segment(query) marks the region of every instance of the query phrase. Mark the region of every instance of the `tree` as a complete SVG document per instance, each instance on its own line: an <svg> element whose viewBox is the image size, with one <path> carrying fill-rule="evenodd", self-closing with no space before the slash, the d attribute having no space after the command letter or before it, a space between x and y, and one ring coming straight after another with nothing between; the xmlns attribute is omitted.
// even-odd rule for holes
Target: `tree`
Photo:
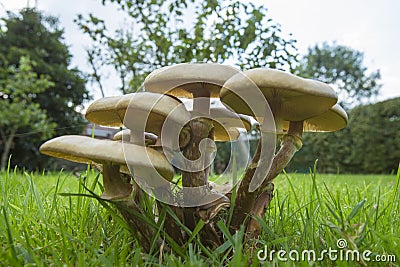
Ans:
<svg viewBox="0 0 400 267"><path fill-rule="evenodd" d="M86 17L79 15L76 21L79 26L95 43L88 51L89 62L92 66L92 77L102 91L101 80L101 66L112 66L120 78L120 88L123 93L135 91L139 89L145 77L154 69L172 64L184 62L211 62L224 63L229 62L241 68L268 67L282 69L293 69L297 54L293 39L285 37L281 32L280 26L267 17L267 9L262 6L257 6L236 1L225 1L209 0L205 1L185 0L146 0L142 1L124 0L102 0L103 5L118 4L119 8L127 14L129 21L124 23L132 26L117 30L115 36L108 31L105 21L91 14Z"/></svg>
<svg viewBox="0 0 400 267"><path fill-rule="evenodd" d="M320 44L309 48L307 53L302 58L296 72L299 76L315 79L332 85L337 89L339 94L344 94L345 97L340 97L345 100L340 103L346 108L351 107L363 102L367 102L373 96L377 95L381 86L379 82L380 78L380 74L379 70L374 71L369 73L368 69L364 65L364 57L363 53L352 48L334 43L331 45L327 43Z"/></svg>
<svg viewBox="0 0 400 267"><path fill-rule="evenodd" d="M346 109L354 108L356 105L368 102L374 96L378 94L381 86L380 82L380 74L379 70L369 72L363 61L364 57L363 53L352 48L334 43L332 44L324 43L321 45L316 45L308 49L308 53L302 57L296 71L299 76L315 79L333 85L338 91L341 100L340 104ZM354 125L353 111L350 111L349 116L350 120L348 126L344 129L340 131L332 133L325 133L317 135L304 133L303 138L305 147L296 154L288 169L306 171L305 166L311 167L317 158L320 172L364 172L360 169L355 167L357 159L348 155L354 154L353 147L356 140L352 138L353 134L359 134L351 132ZM378 169L372 169L370 173L382 172L379 167ZM358 150L359 155L365 154L360 150Z"/></svg>
<svg viewBox="0 0 400 267"><path fill-rule="evenodd" d="M48 121L46 112L40 108L39 104L32 102L32 96L42 92L54 85L44 76L39 77L32 70L32 66L36 65L30 62L29 58L22 57L19 64L19 68L10 67L4 72L8 73L8 77L0 81L0 134L2 142L4 145L1 156L0 167L2 171L7 165L8 156L15 137L22 128L35 132L40 132L42 139L51 138L56 124Z"/></svg>
<svg viewBox="0 0 400 267"><path fill-rule="evenodd" d="M45 74L54 84L40 92L31 95L32 103L38 104L41 110L45 110L49 121L57 124L54 135L60 135L68 133L81 133L85 124L85 120L79 111L83 106L84 101L90 98L85 85L85 77L78 69L70 67L71 56L63 38L63 30L60 26L57 18L50 16L46 16L34 9L24 9L18 15L10 12L3 19L3 26L0 31L0 68L6 70L10 67L18 69L21 57L27 57L36 63L32 66L32 70L39 77ZM37 134L33 134L15 139L14 149L12 149L13 159L13 165L18 164L31 169L39 167L43 167L44 157L40 156L38 149L41 143L41 136ZM7 75L4 71L0 75L0 80L4 80ZM19 129L23 132L29 132L29 127Z"/></svg>
<svg viewBox="0 0 400 267"><path fill-rule="evenodd" d="M400 98L395 98L374 104L356 107L351 111L349 127L352 146L349 152L347 162L352 162L345 167L351 172L356 173L385 173L396 172L400 162Z"/></svg>

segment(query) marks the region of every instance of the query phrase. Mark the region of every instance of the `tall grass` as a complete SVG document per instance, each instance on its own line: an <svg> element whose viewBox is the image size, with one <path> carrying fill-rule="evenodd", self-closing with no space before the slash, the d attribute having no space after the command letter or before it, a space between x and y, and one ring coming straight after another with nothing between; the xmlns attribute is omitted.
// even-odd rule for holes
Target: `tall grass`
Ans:
<svg viewBox="0 0 400 267"><path fill-rule="evenodd" d="M348 243L345 249L356 250L362 252L368 250L374 253L369 257L373 260L376 255L392 255L398 260L392 264L399 264L400 256L400 219L399 188L400 172L395 176L369 175L328 175L318 174L314 172L309 175L296 175L286 174L282 176L276 184L277 191L265 220L261 221L264 233L260 241L272 249L278 250L282 248L287 251L294 250L300 251L309 249L319 252L328 248L337 249L337 240L344 239ZM377 262L357 262L350 263L326 260L325 264L346 266L359 264L364 265L377 264ZM384 262L383 267L392 263Z"/></svg>
<svg viewBox="0 0 400 267"><path fill-rule="evenodd" d="M29 173L9 170L0 173L0 203L1 207L0 226L0 266L63 266L92 266L157 265L178 266L225 265L236 266L251 263L257 267L260 263L256 255L260 249L292 251L313 250L317 252L330 248L337 249L337 240L346 239L348 250L371 251L374 255L393 255L398 261L379 263L383 266L400 264L400 216L399 191L400 171L396 175L334 175L318 174L314 171L309 174L282 174L276 179L274 196L265 218L259 220L262 227L262 234L260 238L243 245L243 230L234 235L230 234L225 224L220 221L218 226L225 236L225 243L213 251L202 246L195 232L203 226L201 222L191 235L192 243L181 249L179 254L162 254L157 247L151 255L142 252L139 245L131 237L130 231L118 214L112 207L91 197L75 196L92 191L100 195L101 189L100 176L96 171L88 170L79 177L67 172L51 173ZM378 262L334 261L324 258L323 262L316 262L315 265L350 266L377 264ZM275 256L270 263L280 265L296 265L298 262L280 260ZM303 266L313 265L313 262L303 261Z"/></svg>

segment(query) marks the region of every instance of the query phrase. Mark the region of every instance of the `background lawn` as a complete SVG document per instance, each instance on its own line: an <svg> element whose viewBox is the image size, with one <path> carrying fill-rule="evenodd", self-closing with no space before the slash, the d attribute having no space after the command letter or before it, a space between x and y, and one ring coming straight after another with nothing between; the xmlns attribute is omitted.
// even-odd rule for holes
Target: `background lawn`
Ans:
<svg viewBox="0 0 400 267"><path fill-rule="evenodd" d="M285 249L288 262L280 261L276 252L268 259L280 265L295 265L288 256L291 250L298 250L300 259L304 250L315 250L317 259L323 250L333 249L338 251L337 256L348 251L372 251L368 255L371 261L380 256L395 262L383 262L382 266L399 265L400 255L400 222L399 185L400 175L333 175L312 173L308 174L282 174L275 181L275 195L262 224L263 231L260 239L251 241L250 244L242 244L242 231L233 236L227 235L227 242L212 252L193 243L184 248L184 255L174 255L160 254L158 250L149 255L142 253L130 237L130 233L124 222L107 203L100 203L97 199L67 194L90 194L83 186L97 193L101 192L100 176L97 171L89 170L79 178L70 173L57 173L35 174L9 171L0 173L1 206L0 229L0 265L5 266L31 265L46 266L50 265L61 266L114 266L143 264L177 266L220 265L245 263L251 260L254 265L258 266L257 252L266 247L269 256L272 250ZM377 264L377 262L331 261L326 253L322 262L302 261L303 265L326 265L353 266ZM338 249L337 240L348 243L344 249ZM291 257L296 257L295 252L291 252Z"/></svg>

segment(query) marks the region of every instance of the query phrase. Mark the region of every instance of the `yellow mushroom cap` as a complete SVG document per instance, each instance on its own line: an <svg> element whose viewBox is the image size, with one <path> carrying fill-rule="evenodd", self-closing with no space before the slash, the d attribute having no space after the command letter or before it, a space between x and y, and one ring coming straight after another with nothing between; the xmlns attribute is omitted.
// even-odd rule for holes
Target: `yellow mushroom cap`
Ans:
<svg viewBox="0 0 400 267"><path fill-rule="evenodd" d="M113 96L111 97L106 97L95 100L88 108L85 115L86 119L96 124L105 126L118 127L122 127L122 120L119 116L115 109L116 105L123 96Z"/></svg>
<svg viewBox="0 0 400 267"><path fill-rule="evenodd" d="M240 71L230 66L214 63L183 63L161 68L154 71L147 76L144 82L145 91L172 95L178 97L193 98L193 93L201 95L209 95L214 98L219 97L219 93L222 85L231 77Z"/></svg>
<svg viewBox="0 0 400 267"><path fill-rule="evenodd" d="M303 132L331 132L339 130L345 128L348 122L348 118L347 114L344 109L337 104L336 104L326 112L322 114L312 118L305 120L303 126ZM287 126L288 129L288 123Z"/></svg>
<svg viewBox="0 0 400 267"><path fill-rule="evenodd" d="M251 93L249 90L255 90L258 88L264 96L276 118L283 121L302 121L322 114L330 109L337 101L337 96L333 89L328 85L318 81L302 78L289 73L277 70L264 68L258 68L245 71L232 77L226 82L221 90L220 95L221 101L236 112L252 116L254 115L249 105L254 106L259 105L265 99L258 99L259 103L246 103L238 96ZM262 118L256 118L258 121Z"/></svg>
<svg viewBox="0 0 400 267"><path fill-rule="evenodd" d="M252 125L250 117L243 115L235 113L226 108L219 107L215 108L210 108L210 116L213 120L214 128L214 141L233 141L238 139L240 134L239 129L243 129L249 131Z"/></svg>
<svg viewBox="0 0 400 267"><path fill-rule="evenodd" d="M153 133L159 136L160 135L165 122L168 116L168 121L177 125L184 126L190 119L190 114L186 109L182 102L180 102L177 98L161 94L146 92L140 92L142 93L129 94L122 97L115 107L115 109L121 119L123 118L124 125L131 130L140 130L139 128L143 128L143 124L145 121L145 130L148 132Z"/></svg>
<svg viewBox="0 0 400 267"><path fill-rule="evenodd" d="M94 123L109 126L125 126L131 130L141 132L145 131L160 136L162 129L167 118L169 123L181 128L190 120L190 114L186 109L180 100L172 96L165 95L147 92L142 92L138 93L133 93L122 96L101 98L93 102L88 109L86 114L86 118Z"/></svg>
<svg viewBox="0 0 400 267"><path fill-rule="evenodd" d="M151 170L156 169L158 173L168 181L172 180L173 176L173 169L164 155L151 148L141 146L127 143L123 143L115 141L94 139L86 136L71 135L67 135L52 139L44 143L40 148L40 152L43 154L80 163L93 164L93 163L125 166L128 165L138 166L140 168Z"/></svg>

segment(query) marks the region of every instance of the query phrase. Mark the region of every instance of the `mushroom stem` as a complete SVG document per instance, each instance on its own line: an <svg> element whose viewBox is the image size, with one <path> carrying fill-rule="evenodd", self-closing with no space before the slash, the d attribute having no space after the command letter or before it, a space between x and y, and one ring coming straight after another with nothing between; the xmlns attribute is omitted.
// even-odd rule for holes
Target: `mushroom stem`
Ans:
<svg viewBox="0 0 400 267"><path fill-rule="evenodd" d="M185 124L181 131L179 135L179 147L181 148L185 147L189 143L191 134L191 129L189 124Z"/></svg>
<svg viewBox="0 0 400 267"><path fill-rule="evenodd" d="M136 236L141 244L147 252L149 252L154 234L154 230L136 215L142 213L141 209L139 209L133 199L128 198L131 194L134 185L123 183L119 170L119 166L117 165L103 164L103 182L105 190L102 195L101 198L109 200L118 200L118 202L113 202L125 219L132 231ZM157 240L157 244L161 244L161 240ZM137 188L137 184L135 188Z"/></svg>
<svg viewBox="0 0 400 267"><path fill-rule="evenodd" d="M230 226L232 233L240 229L240 225L242 225L247 217L250 213L254 204L256 197L257 199L256 191L250 192L249 189L250 183L255 172L257 167L258 162L260 158L261 150L261 142L259 141L256 151L254 155L251 164L247 168L243 178L240 182L236 196L234 210L233 208L233 213Z"/></svg>
<svg viewBox="0 0 400 267"><path fill-rule="evenodd" d="M142 145L142 147L145 143L145 133L141 131L137 131L132 129L130 129L131 133L130 138L130 143L137 145Z"/></svg>
<svg viewBox="0 0 400 267"><path fill-rule="evenodd" d="M270 169L265 179L260 187L255 191L259 192L265 190L266 186L275 178L280 174L290 161L296 152L301 149L302 145L303 121L298 122L290 122L289 129L287 134L282 136L280 149L274 158Z"/></svg>
<svg viewBox="0 0 400 267"><path fill-rule="evenodd" d="M202 90L197 90L193 92L193 111L197 112L201 114L208 115L210 114L210 93L208 90L204 89ZM202 87L204 87L204 84L202 84Z"/></svg>
<svg viewBox="0 0 400 267"><path fill-rule="evenodd" d="M121 178L120 169L120 165L103 164L103 177L104 191L100 198L110 200L114 200L123 199L131 195L132 189L132 185L128 183L124 183Z"/></svg>
<svg viewBox="0 0 400 267"><path fill-rule="evenodd" d="M266 210L269 205L269 204L273 197L274 184L270 182L269 186L270 185L268 189L264 192L262 192L256 201L254 207L252 211L252 219L251 219L247 228L247 233L250 233L251 237L256 238L259 236L261 231L260 226L257 220L256 219L257 216L261 218L263 218Z"/></svg>
<svg viewBox="0 0 400 267"><path fill-rule="evenodd" d="M209 193L208 182L208 175L209 167L205 168L204 164L208 156L209 155L202 155L200 149L200 143L203 139L212 137L212 133L213 125L210 119L200 117L194 119L190 122L191 132L191 138L187 146L183 147L183 154L188 160L195 161L202 157L204 159L198 162L202 166L187 166L187 170L194 169L201 170L196 172L182 171L182 185L185 187L199 187L194 196L192 191L184 195L184 201L187 201L193 204L193 200L200 200ZM193 231L197 223L197 219L195 215L196 212L196 208L184 208L184 219L185 225Z"/></svg>
<svg viewBox="0 0 400 267"><path fill-rule="evenodd" d="M164 225L164 229L167 234L177 243L180 245L184 245L184 240L180 227L170 213L167 212L165 218ZM157 200L156 202L159 213L161 213L163 209L169 207L169 208L178 218L179 220L179 215L180 211L178 207L172 205L168 205Z"/></svg>
<svg viewBox="0 0 400 267"><path fill-rule="evenodd" d="M115 203L117 208L121 214L124 218L133 234L137 237L138 241L143 248L148 254L150 252L151 246L154 241L155 233L155 229L153 228L146 222L140 217L146 216L141 208L137 204L132 201L125 201L121 203ZM161 247L163 242L160 237L155 240L157 247Z"/></svg>
<svg viewBox="0 0 400 267"><path fill-rule="evenodd" d="M257 151L249 167L248 167L239 187L236 198L235 207L230 226L232 231L235 231L239 229L241 224L245 224L246 229L248 224L246 221L252 210L261 210L257 207L255 207L257 198L264 192L275 177L278 176L290 161L294 154L301 148L302 144L301 138L303 130L303 121L297 122L290 122L288 133L282 137L280 151L275 155L270 169L268 173L266 173L266 177L260 187L256 190L252 192L249 191L249 185L256 169L260 158L261 148L261 142L258 143ZM257 229L253 225L251 229ZM252 214L257 216L262 214L256 214Z"/></svg>

